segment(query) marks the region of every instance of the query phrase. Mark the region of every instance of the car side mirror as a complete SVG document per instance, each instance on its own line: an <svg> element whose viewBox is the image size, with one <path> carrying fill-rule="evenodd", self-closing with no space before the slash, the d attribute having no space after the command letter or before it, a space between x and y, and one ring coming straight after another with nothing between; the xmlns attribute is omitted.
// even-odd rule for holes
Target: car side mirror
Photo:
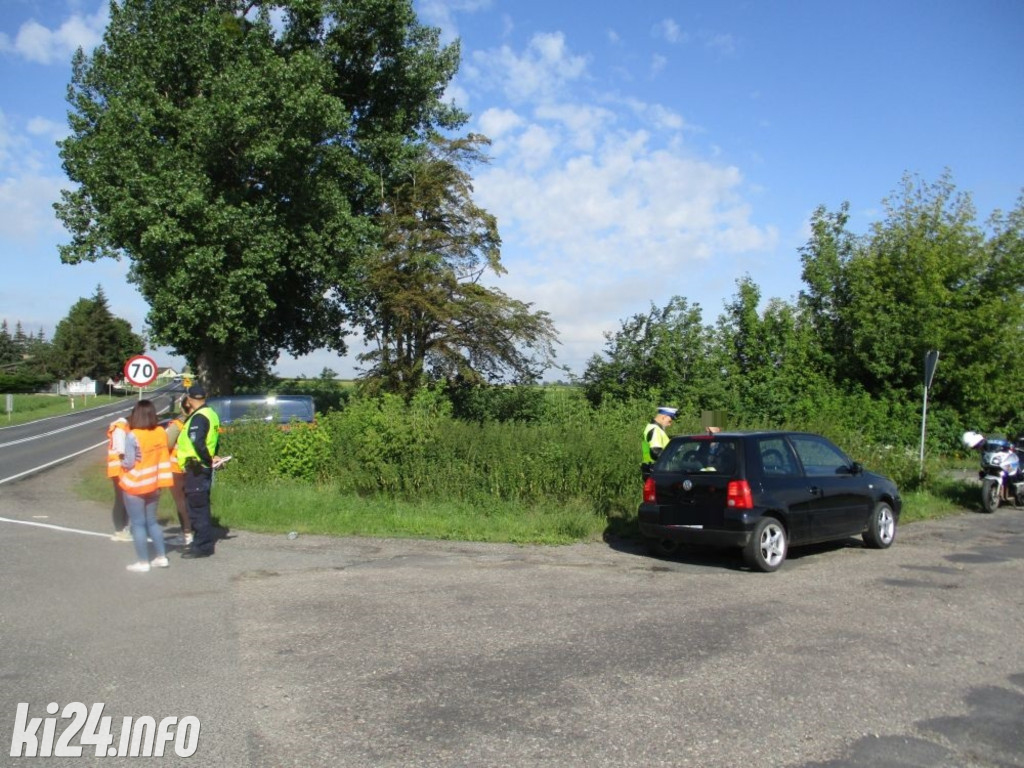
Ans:
<svg viewBox="0 0 1024 768"><path fill-rule="evenodd" d="M853 462L850 468L850 473L853 475L858 475L863 473L864 469L863 465L858 462Z"/></svg>

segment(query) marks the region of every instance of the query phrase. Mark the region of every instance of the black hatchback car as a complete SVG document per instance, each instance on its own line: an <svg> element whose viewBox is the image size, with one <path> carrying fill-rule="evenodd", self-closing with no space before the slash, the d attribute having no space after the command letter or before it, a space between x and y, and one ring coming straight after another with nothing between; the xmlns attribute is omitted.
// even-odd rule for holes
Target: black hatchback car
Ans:
<svg viewBox="0 0 1024 768"><path fill-rule="evenodd" d="M742 548L747 563L753 568L768 573L781 567L791 545L801 545L862 535L868 547L887 548L893 543L902 503L897 486L889 478L869 472L824 437L810 433L763 431L759 432L730 432L672 437L645 481L643 502L638 509L639 528L658 554L669 554L681 543Z"/></svg>

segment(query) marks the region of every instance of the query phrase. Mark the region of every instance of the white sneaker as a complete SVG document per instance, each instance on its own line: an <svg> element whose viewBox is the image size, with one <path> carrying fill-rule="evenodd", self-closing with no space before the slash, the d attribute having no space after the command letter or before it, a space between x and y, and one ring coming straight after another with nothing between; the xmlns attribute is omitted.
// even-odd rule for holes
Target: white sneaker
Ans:
<svg viewBox="0 0 1024 768"><path fill-rule="evenodd" d="M151 562L150 565L155 568L164 568L169 567L169 562L166 556L154 558Z"/></svg>
<svg viewBox="0 0 1024 768"><path fill-rule="evenodd" d="M129 542L133 541L132 535L128 527L115 532L114 534L110 536L110 540L114 541Z"/></svg>
<svg viewBox="0 0 1024 768"><path fill-rule="evenodd" d="M133 572L144 573L149 572L151 568L150 563L146 562L136 562L126 566L126 570Z"/></svg>

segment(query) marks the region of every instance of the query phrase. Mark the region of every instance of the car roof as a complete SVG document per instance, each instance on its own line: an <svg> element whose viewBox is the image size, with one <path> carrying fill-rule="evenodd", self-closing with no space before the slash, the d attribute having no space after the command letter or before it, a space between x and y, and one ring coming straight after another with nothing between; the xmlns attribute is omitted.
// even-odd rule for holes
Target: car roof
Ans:
<svg viewBox="0 0 1024 768"><path fill-rule="evenodd" d="M820 436L815 433L791 430L732 430L730 431L722 431L713 433L703 432L684 435L677 435L672 439L702 439L725 438L775 436L808 435L813 436Z"/></svg>

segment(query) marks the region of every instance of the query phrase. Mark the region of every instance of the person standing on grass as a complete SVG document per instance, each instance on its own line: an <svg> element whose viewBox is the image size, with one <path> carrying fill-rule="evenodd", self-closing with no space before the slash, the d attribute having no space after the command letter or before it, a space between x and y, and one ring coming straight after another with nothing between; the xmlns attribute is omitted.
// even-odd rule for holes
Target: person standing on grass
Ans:
<svg viewBox="0 0 1024 768"><path fill-rule="evenodd" d="M107 476L112 482L114 496L112 514L114 533L110 538L114 541L131 541L132 537L128 527L128 518L119 481L122 471L122 464L125 448L125 439L128 429L128 420L123 417L119 417L108 425L107 434Z"/></svg>
<svg viewBox="0 0 1024 768"><path fill-rule="evenodd" d="M182 396L179 406L180 412L178 416L172 419L166 428L167 438L174 484L171 488L171 494L174 500L181 530L181 534L166 540L166 544L180 545L187 547L193 543L193 534L188 512L185 495L185 475L177 460L177 441L182 431L184 424L184 419L192 412L187 396Z"/></svg>
<svg viewBox="0 0 1024 768"><path fill-rule="evenodd" d="M677 409L665 406L658 408L653 420L643 430L641 473L644 478L648 476L652 466L668 443L669 439L666 431L671 425L677 413Z"/></svg>
<svg viewBox="0 0 1024 768"><path fill-rule="evenodd" d="M214 468L219 440L220 421L216 411L206 404L206 392L203 386L194 383L186 392L191 411L183 427L177 443L178 462L185 475L184 488L187 508L194 536L191 547L182 552L182 557L188 559L209 557L214 554L215 540L211 519L210 500Z"/></svg>
<svg viewBox="0 0 1024 768"><path fill-rule="evenodd" d="M173 483L165 430L159 424L156 410L151 400L138 400L128 419L129 432L125 440L125 451L122 466L124 470L120 478L120 486L123 492L137 558L136 562L126 567L133 572L149 572L152 567L168 567L162 529L157 520L157 511L161 489L172 487ZM147 538L152 541L157 556L150 562Z"/></svg>

